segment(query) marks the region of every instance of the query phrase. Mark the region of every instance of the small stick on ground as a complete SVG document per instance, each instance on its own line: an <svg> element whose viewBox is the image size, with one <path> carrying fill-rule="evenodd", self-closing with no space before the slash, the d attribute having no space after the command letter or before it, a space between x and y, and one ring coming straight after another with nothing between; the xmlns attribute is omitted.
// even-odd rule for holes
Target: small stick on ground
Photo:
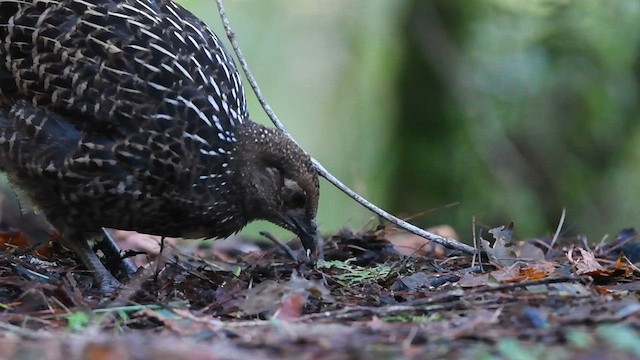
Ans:
<svg viewBox="0 0 640 360"><path fill-rule="evenodd" d="M445 238L436 234L431 233L409 223L394 216L373 204L355 192L345 185L329 172L324 167L318 160L312 158L313 163L320 176L324 177L329 182L360 204L384 219L401 228L407 231L451 249L458 250L470 254L474 254L477 252L475 248L452 239ZM222 0L216 0L218 10L226 35L229 40L243 70L253 91L264 110L275 126L295 142L293 138L286 130L284 126L270 106L267 102L250 70L247 62L240 48L235 34L232 30L223 5Z"/></svg>
<svg viewBox="0 0 640 360"><path fill-rule="evenodd" d="M522 288L530 286L543 285L570 282L576 282L587 283L592 281L591 277L585 276L581 276L567 275L569 276L548 277L548 278L519 282L521 283L506 284L493 287L483 287L476 290L471 290L470 292L482 293L483 292L491 292L500 291L518 288Z"/></svg>
<svg viewBox="0 0 640 360"><path fill-rule="evenodd" d="M475 267L476 257L477 256L478 261L481 272L483 271L482 256L481 246L476 233L476 221L475 216L476 215L472 216L472 225L473 243L476 250L476 254L474 254L472 261L471 268Z"/></svg>
<svg viewBox="0 0 640 360"><path fill-rule="evenodd" d="M259 234L263 236L280 248L291 257L294 261L298 261L295 254L290 247L276 239L273 235L268 232L264 231L259 232Z"/></svg>
<svg viewBox="0 0 640 360"><path fill-rule="evenodd" d="M549 246L549 251L550 251L554 248L555 244L558 239L563 225L565 220L566 212L566 208L563 208L563 210L555 233L551 242Z"/></svg>

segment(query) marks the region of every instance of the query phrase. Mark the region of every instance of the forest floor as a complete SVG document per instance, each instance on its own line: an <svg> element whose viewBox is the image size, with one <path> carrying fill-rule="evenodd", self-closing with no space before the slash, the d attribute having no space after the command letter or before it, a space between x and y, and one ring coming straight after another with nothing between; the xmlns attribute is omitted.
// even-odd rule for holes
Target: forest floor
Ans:
<svg viewBox="0 0 640 360"><path fill-rule="evenodd" d="M137 256L151 263L127 281L127 286L109 297L101 296L92 286L92 279L73 259L73 254L54 243L43 250L22 246L15 234L2 236L4 250L0 252L0 359L393 359L397 358L420 359L452 358L469 359L640 359L640 304L636 295L640 288L636 231L623 229L615 238L590 245L582 238L543 238L520 241L513 239L510 227L486 230L479 240L488 256L478 259L433 246L416 237L381 227L356 233L344 231L325 239L324 261L315 267L291 257L305 258L303 250L294 249L290 255L277 246L259 247L240 240L216 247L216 242L176 246L166 243L160 256Z"/></svg>

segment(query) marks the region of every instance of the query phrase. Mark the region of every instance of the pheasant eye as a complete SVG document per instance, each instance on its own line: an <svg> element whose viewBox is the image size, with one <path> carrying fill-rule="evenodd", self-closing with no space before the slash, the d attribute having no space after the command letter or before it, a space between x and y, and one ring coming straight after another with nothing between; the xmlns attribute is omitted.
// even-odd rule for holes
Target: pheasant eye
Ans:
<svg viewBox="0 0 640 360"><path fill-rule="evenodd" d="M306 201L306 197L304 193L302 192L296 192L292 195L291 199L291 203L292 208L301 208L305 206Z"/></svg>

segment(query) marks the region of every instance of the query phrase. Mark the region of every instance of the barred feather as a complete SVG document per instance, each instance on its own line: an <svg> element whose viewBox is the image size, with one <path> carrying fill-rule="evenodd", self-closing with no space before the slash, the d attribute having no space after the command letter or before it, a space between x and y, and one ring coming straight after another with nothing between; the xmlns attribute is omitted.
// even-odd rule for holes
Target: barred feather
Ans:
<svg viewBox="0 0 640 360"><path fill-rule="evenodd" d="M218 38L204 23L171 0L0 0L0 168L7 173L14 184L24 189L58 229L90 268L103 272L83 246L85 239L77 234L94 233L102 227L134 230L167 236L220 237L230 235L254 219L266 219L306 237L315 232L314 220L318 202L318 180L309 156L285 135L252 122L249 117L245 95L236 66Z"/></svg>

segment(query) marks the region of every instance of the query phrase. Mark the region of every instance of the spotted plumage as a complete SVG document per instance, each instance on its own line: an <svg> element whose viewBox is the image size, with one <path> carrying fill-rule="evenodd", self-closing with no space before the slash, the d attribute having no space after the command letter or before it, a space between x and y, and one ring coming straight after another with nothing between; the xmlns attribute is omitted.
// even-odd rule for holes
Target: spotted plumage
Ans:
<svg viewBox="0 0 640 360"><path fill-rule="evenodd" d="M98 273L97 277L103 289L108 290L117 285L87 249L86 239L103 227L133 230L151 234L185 237L223 237L239 230L248 222L258 219L269 220L298 234L308 247L312 247L316 232L314 220L318 202L318 179L309 157L283 133L254 123L249 118L244 90L234 63L218 38L206 25L180 6L169 0L0 0L0 166L14 184L25 191L63 236L65 242L79 254L87 266Z"/></svg>

